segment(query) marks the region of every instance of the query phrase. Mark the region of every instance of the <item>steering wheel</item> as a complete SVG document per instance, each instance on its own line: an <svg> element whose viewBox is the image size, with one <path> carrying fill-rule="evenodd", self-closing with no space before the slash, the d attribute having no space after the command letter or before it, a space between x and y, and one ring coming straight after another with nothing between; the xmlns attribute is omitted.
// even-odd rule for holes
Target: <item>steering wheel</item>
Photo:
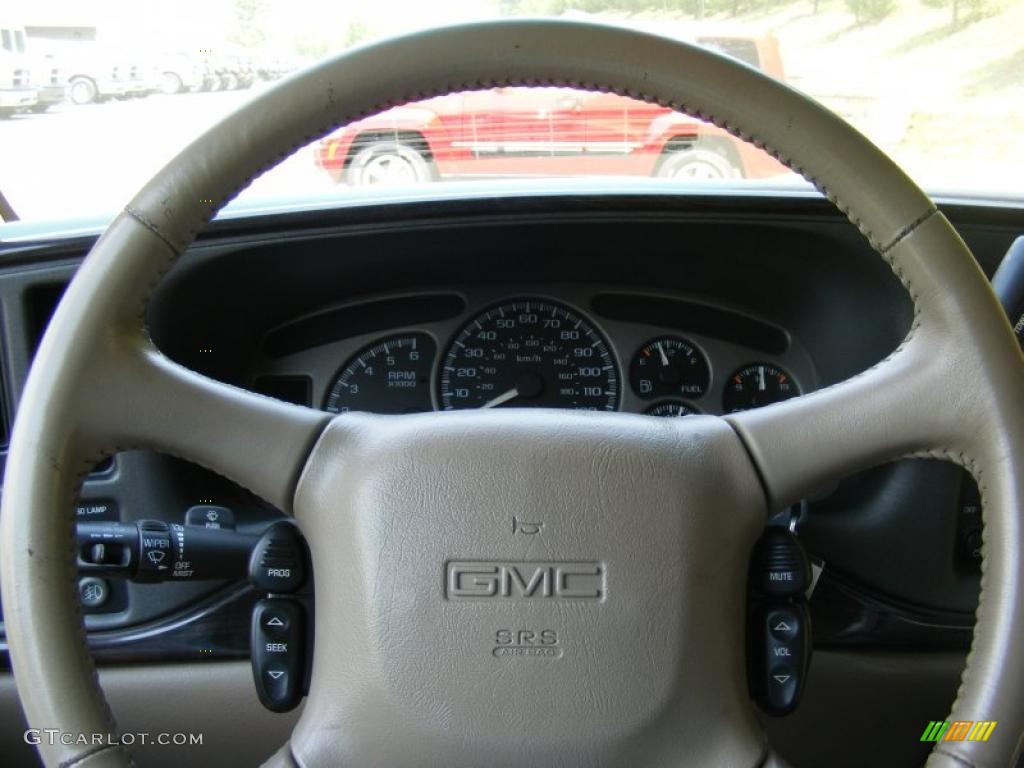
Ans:
<svg viewBox="0 0 1024 768"><path fill-rule="evenodd" d="M13 670L29 724L74 733L117 733L83 638L72 562L72 501L88 468L108 453L143 447L181 456L222 473L293 515L310 546L317 591L313 684L290 742L271 759L275 765L778 765L756 720L745 682L744 624L747 558L769 515L831 479L903 456L934 456L952 461L972 472L985 506L982 591L972 648L950 720L999 720L988 742L938 742L931 755L932 766L1006 766L1017 752L1024 722L1024 683L1021 502L1024 489L1024 371L1021 352L980 268L941 212L897 167L857 132L818 104L747 66L683 43L605 25L531 20L454 26L360 48L288 79L240 109L186 148L127 205L85 259L53 318L25 386L13 435L2 506L2 592ZM266 398L203 377L162 356L146 333L147 306L154 287L214 213L259 173L337 125L399 104L457 90L533 85L572 86L644 99L703 118L763 148L814 183L855 224L905 285L915 307L908 337L886 360L852 379L782 404L720 418L651 419L622 414L513 410L396 416L329 415ZM445 590L445 567L458 561L593 563L604 579L599 599L456 599ZM565 646L558 659L497 659L490 650L498 629L556 629ZM42 744L47 766L123 766L131 762L123 745ZM543 537L513 537L511 515L544 522Z"/></svg>

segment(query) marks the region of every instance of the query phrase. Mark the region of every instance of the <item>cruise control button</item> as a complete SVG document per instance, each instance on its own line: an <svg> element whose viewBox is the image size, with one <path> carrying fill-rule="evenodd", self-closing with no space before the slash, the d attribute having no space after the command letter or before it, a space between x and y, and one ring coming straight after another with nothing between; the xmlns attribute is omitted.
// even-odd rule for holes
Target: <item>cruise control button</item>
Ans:
<svg viewBox="0 0 1024 768"><path fill-rule="evenodd" d="M981 562L982 558L982 535L980 530L972 530L966 536L963 544L965 553L970 560L977 562Z"/></svg>

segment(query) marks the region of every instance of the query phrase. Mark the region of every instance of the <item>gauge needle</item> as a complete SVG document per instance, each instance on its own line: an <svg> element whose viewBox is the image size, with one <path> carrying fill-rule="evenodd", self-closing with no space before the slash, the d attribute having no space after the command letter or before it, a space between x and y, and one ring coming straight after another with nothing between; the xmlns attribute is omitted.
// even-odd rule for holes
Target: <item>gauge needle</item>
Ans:
<svg viewBox="0 0 1024 768"><path fill-rule="evenodd" d="M662 346L661 341L656 344L660 357L662 365L666 367L670 365L669 360Z"/></svg>
<svg viewBox="0 0 1024 768"><path fill-rule="evenodd" d="M513 387L513 388L494 398L482 405L481 408L493 408L511 400L520 395L518 387Z"/></svg>
<svg viewBox="0 0 1024 768"><path fill-rule="evenodd" d="M759 375L759 391L766 391L765 372L765 367L760 365L758 369Z"/></svg>

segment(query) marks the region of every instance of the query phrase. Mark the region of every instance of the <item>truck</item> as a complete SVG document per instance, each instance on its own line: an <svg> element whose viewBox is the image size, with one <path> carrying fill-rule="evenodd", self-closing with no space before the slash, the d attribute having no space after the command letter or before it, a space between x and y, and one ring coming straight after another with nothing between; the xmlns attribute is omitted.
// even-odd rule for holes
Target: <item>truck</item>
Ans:
<svg viewBox="0 0 1024 768"><path fill-rule="evenodd" d="M5 118L18 112L33 109L39 102L38 90L33 86L31 64L26 48L26 36L23 27L0 22L0 116Z"/></svg>
<svg viewBox="0 0 1024 768"><path fill-rule="evenodd" d="M77 105L89 104L113 98L125 98L149 88L149 84L142 86L140 80L133 77L133 64L110 55L109 50L93 41L39 40L36 47L52 57L66 77L68 101Z"/></svg>
<svg viewBox="0 0 1024 768"><path fill-rule="evenodd" d="M160 54L158 61L158 69L160 89L163 93L169 95L202 90L205 82L205 71L202 63L196 56L178 51L170 51Z"/></svg>
<svg viewBox="0 0 1024 768"><path fill-rule="evenodd" d="M705 180L759 179L781 175L788 171L767 154L714 125L663 106L614 94L561 87L518 87L512 86L450 94L400 106L342 127L319 142L314 155L316 164L336 182L355 186L415 183L447 178L475 178L525 176L624 175ZM783 79L778 43L773 36L758 37L707 35L694 41Z"/></svg>
<svg viewBox="0 0 1024 768"><path fill-rule="evenodd" d="M65 101L67 90L67 79L56 57L49 54L31 53L30 57L32 77L32 82L37 91L38 97L37 103L28 109L32 112L39 113L45 112L52 107Z"/></svg>

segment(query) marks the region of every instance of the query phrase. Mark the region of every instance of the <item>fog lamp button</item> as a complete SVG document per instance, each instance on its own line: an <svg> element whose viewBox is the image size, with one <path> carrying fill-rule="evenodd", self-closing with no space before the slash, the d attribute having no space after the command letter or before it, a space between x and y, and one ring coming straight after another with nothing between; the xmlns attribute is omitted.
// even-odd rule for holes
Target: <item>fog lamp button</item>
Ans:
<svg viewBox="0 0 1024 768"><path fill-rule="evenodd" d="M80 579L78 585L79 594L82 606L89 609L94 609L102 607L108 600L110 596L110 585L105 579L97 577L87 577Z"/></svg>

